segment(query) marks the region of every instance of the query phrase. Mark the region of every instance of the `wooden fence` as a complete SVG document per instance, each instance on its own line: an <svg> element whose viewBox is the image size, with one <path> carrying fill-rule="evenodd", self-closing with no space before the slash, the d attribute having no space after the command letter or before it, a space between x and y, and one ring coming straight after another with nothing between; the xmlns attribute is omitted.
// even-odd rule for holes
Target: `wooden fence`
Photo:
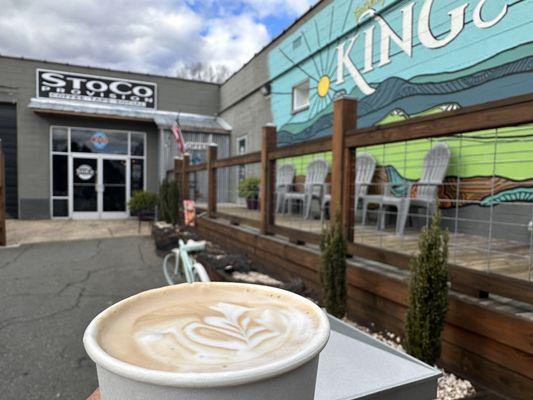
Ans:
<svg viewBox="0 0 533 400"><path fill-rule="evenodd" d="M276 147L276 130L274 126L266 126L262 132L262 148L260 152L218 160L215 148L210 149L207 163L190 167L187 158L176 163L176 178L186 188L189 174L208 170L209 189L206 218L200 218L198 229L203 236L224 246L246 254L273 274L286 279L300 277L311 290L319 290L318 277L319 253L311 247L300 244L319 244L318 234L277 224L274 208L276 161L285 158L332 151L331 190L331 212L340 211L345 232L349 239L353 238L355 196L354 192L356 151L359 147L426 138L433 138L487 129L505 127L533 122L533 95L526 95L458 110L370 128L357 129L357 102L346 98L334 102L333 137L322 138L280 148ZM526 281L450 264L450 278L454 291L450 296L450 309L446 318L441 365L488 387L507 397L533 400L533 374L531 367L533 360L532 322L509 309L479 298L487 298L490 293L533 305L533 284ZM405 271L408 267L409 255L350 241L348 248L349 255L394 266L397 270L384 270L366 263L350 260L347 274L349 315L356 320L401 334L408 300L408 290ZM255 163L261 164L260 211L258 220L218 212L215 198L217 169ZM254 227L255 231L235 225L239 224Z"/></svg>
<svg viewBox="0 0 533 400"><path fill-rule="evenodd" d="M5 167L5 158L3 150L1 140L0 143L0 246L7 246L6 217L6 190Z"/></svg>
<svg viewBox="0 0 533 400"><path fill-rule="evenodd" d="M175 167L183 185L188 185L188 173L208 170L209 188L207 210L209 218L226 218L236 223L243 223L260 229L261 234L270 235L274 234L288 237L292 243L306 244L319 244L319 234L276 224L274 204L276 161L285 158L332 151L331 188L331 214L340 209L345 232L348 238L348 251L350 255L384 263L403 269L408 268L409 255L354 242L355 164L357 149L361 147L427 138L435 138L449 135L522 124L533 122L533 95L525 95L480 105L469 107L445 113L415 118L400 122L357 130L357 100L343 98L334 103L333 137L322 138L280 148L276 148L276 128L270 125L263 128L262 151L224 159L217 159L216 148L210 148L207 163L190 167L187 159L178 162ZM262 204L259 221L217 212L216 195L216 169L260 162L261 170L260 205ZM452 264L450 268L451 282L455 290L478 297L486 297L491 293L533 304L533 283L484 271L475 270Z"/></svg>

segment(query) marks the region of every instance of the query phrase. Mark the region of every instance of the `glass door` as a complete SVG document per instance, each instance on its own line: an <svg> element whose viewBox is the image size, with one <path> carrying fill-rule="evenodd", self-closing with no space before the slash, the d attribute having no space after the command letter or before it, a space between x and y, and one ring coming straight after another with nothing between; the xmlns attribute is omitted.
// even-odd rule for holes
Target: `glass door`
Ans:
<svg viewBox="0 0 533 400"><path fill-rule="evenodd" d="M128 160L125 158L104 158L101 159L102 181L102 218L128 218L128 213L127 205L128 199Z"/></svg>
<svg viewBox="0 0 533 400"><path fill-rule="evenodd" d="M72 170L72 217L78 219L99 219L99 169L99 159L95 157L73 157L71 166Z"/></svg>
<svg viewBox="0 0 533 400"><path fill-rule="evenodd" d="M72 218L77 219L123 219L129 216L127 205L129 198L129 162L127 157L94 155L95 156L80 156L74 155L72 159L72 186L71 190L72 196Z"/></svg>

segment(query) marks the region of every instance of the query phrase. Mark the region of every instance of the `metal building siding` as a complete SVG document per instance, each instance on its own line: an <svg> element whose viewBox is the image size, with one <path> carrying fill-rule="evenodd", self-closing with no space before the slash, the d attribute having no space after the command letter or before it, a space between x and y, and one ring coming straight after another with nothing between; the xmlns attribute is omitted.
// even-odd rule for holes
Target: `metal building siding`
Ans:
<svg viewBox="0 0 533 400"><path fill-rule="evenodd" d="M17 167L17 134L16 111L16 105L12 104L0 103L0 138L5 156L6 164L6 170L5 174L6 180L6 212L9 217L14 218L18 218L18 190Z"/></svg>
<svg viewBox="0 0 533 400"><path fill-rule="evenodd" d="M204 144L215 143L218 147L218 158L225 158L230 157L230 135L211 134L201 133L184 132L184 139L186 143L206 143ZM217 176L218 181L217 190L217 202L229 202L229 194L228 190L229 186L230 169L223 169L218 171ZM200 198L197 199L198 202L203 202L207 201L207 174L203 173L198 173L196 174L198 181L196 184L196 189L200 194Z"/></svg>

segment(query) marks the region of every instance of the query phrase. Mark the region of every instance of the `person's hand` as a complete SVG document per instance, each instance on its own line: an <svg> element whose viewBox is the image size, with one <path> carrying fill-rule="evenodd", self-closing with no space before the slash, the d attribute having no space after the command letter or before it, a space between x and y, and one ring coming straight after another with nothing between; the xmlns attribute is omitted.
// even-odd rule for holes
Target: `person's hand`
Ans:
<svg viewBox="0 0 533 400"><path fill-rule="evenodd" d="M100 400L100 392L98 388L87 400Z"/></svg>

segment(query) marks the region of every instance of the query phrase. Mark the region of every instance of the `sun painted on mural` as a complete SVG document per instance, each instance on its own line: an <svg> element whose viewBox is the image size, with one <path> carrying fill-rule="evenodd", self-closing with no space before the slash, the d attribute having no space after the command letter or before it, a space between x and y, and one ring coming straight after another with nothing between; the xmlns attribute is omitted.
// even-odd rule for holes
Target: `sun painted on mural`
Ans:
<svg viewBox="0 0 533 400"><path fill-rule="evenodd" d="M337 0L325 7L269 53L269 66L273 93L271 105L274 122L279 128L278 144L285 145L331 134L332 102L341 95L349 95L359 99L358 126L363 127L398 118L457 107L462 107L533 91L533 47L529 16L533 10L533 3L520 0L495 1L477 0L470 2L455 0L447 2L428 0L404 1L372 1ZM304 111L292 112L292 89L298 82L309 80L309 107Z"/></svg>

